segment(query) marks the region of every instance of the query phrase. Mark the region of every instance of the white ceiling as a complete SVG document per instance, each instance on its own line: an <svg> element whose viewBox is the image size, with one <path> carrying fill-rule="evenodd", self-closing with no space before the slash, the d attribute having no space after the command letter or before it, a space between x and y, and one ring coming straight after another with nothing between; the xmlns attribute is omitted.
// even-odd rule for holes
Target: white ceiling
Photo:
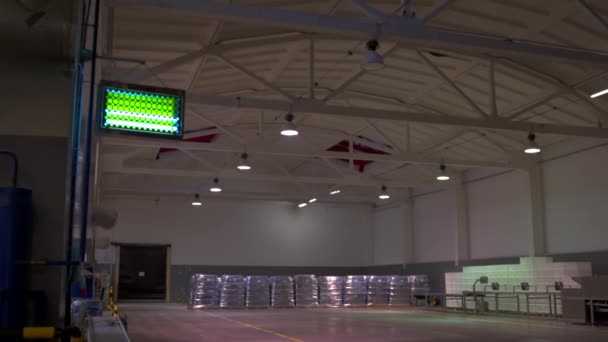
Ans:
<svg viewBox="0 0 608 342"><path fill-rule="evenodd" d="M106 139L103 146L102 187L105 194L141 192L183 195L206 191L211 178L220 174L227 196L294 199L327 196L328 189L334 186L342 188L341 200L375 202L380 185L387 184L397 199L406 197L408 187L435 188L439 161L445 160L453 176L472 168L501 165L518 166L528 132L373 119L374 110L423 113L429 116L484 119L492 115L490 60L494 63L496 111L498 117L526 123L595 127L608 117L605 98L589 99L588 94L606 87L605 65L496 54L492 56L465 49L449 49L415 45L379 37L386 68L376 72L361 72L360 64L365 51L365 40L331 34L325 31L305 32L287 25L256 24L236 18L220 19L202 12L131 5L142 1L116 0L117 5L103 12L103 54L146 61L146 65L106 60L103 65L103 78L183 89L191 99L200 94L282 101L312 99L336 106L369 109L370 118L294 112L301 135L294 138L280 137L279 132L286 110L266 110L236 106L207 105L187 100L186 137L208 134L200 130L216 127L217 138L210 144L136 143L132 140ZM578 1L562 0L411 0L410 4L419 22L447 2L445 9L424 24L427 28L493 35L505 40L540 42L576 48L608 52L608 29ZM350 1L232 0L231 4L284 9L371 20ZM349 163L326 156L326 149L344 139L359 141L365 138L378 142L365 145L392 153L388 159L374 162L362 173L349 167ZM545 148L588 138L551 134L538 134L537 141ZM167 62L209 46L217 46L216 54L202 54L172 68L164 68ZM394 14L401 6L399 0L377 0L366 2L386 14ZM235 171L239 154L247 149L254 168L246 176ZM604 1L586 1L599 15L608 18L608 3ZM159 147L170 145L183 149L157 155ZM311 83L311 40L314 46ZM457 166L449 164L451 160L463 161Z"/></svg>

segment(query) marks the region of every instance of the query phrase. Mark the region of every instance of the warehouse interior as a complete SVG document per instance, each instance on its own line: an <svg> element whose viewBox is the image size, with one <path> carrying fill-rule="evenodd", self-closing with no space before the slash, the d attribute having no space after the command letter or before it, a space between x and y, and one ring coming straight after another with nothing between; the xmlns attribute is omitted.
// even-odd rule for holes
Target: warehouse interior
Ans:
<svg viewBox="0 0 608 342"><path fill-rule="evenodd" d="M489 340L500 341L599 341L608 337L608 200L608 3L596 0L12 0L0 2L0 37L7 49L1 56L0 177L0 340L127 341L424 341ZM161 115L161 121L134 121Z"/></svg>

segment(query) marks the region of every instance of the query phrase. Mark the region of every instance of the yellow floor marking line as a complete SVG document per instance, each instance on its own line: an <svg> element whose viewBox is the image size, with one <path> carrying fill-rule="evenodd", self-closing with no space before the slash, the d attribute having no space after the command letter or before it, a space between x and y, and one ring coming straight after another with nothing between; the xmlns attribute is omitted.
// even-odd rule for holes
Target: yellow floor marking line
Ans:
<svg viewBox="0 0 608 342"><path fill-rule="evenodd" d="M218 318L234 323L250 328L256 330L271 334L291 341L298 342L305 342L301 339L300 339L287 335L270 330L263 328L250 324L237 320L223 316L211 313L207 311L202 311L207 314L216 318Z"/></svg>

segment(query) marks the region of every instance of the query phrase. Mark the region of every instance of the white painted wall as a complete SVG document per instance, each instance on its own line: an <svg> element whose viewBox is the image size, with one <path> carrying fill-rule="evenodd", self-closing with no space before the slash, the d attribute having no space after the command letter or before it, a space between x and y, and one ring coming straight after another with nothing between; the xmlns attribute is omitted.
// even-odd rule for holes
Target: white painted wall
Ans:
<svg viewBox="0 0 608 342"><path fill-rule="evenodd" d="M293 203L245 200L205 200L202 207L193 207L184 199L162 199L157 203L151 199L118 198L106 201L106 205L112 205L119 210L119 222L110 234L112 241L136 243L167 243L172 245L172 264L203 265L284 266L366 266L372 262L372 207L367 205L343 205L318 203L303 209L297 209Z"/></svg>
<svg viewBox="0 0 608 342"><path fill-rule="evenodd" d="M603 146L542 163L545 195L547 254L559 254L608 250L608 146ZM480 171L467 173L467 190L471 259L478 259L520 256L527 256L532 223L531 202L529 190L529 177L526 171L514 171L502 174ZM452 261L454 253L454 241L457 221L455 195L450 190L415 197L414 215L415 262ZM407 225L402 206L374 211L374 265L401 264L406 243L403 230Z"/></svg>
<svg viewBox="0 0 608 342"><path fill-rule="evenodd" d="M300 211L290 203L261 201L209 200L202 208L192 208L186 200L164 199L157 205L150 199L146 200L121 198L113 201L121 216L119 225L112 233L112 239L119 242L168 243L173 245L173 264L296 266L355 266L401 264L406 253L409 218L404 203L376 209L362 205L317 204ZM554 254L608 250L608 199L608 181L605 176L608 169L608 147L602 147L543 163L545 184L548 254ZM531 225L531 211L528 174L522 171L515 171L493 176L474 174L468 176L467 189L471 258L478 259L526 255ZM413 217L414 225L414 263L453 261L457 219L455 194L450 190L415 196Z"/></svg>
<svg viewBox="0 0 608 342"><path fill-rule="evenodd" d="M374 232L374 249L373 247L374 254L373 265L386 265L399 264L403 263L404 257L404 249L406 245L405 238L405 232L407 227L406 211L404 203L386 208L379 208L374 211L374 224L373 228Z"/></svg>
<svg viewBox="0 0 608 342"><path fill-rule="evenodd" d="M457 216L455 194L449 191L442 191L416 197L414 203L415 250L415 258L416 262L427 262L448 261L453 260L455 248L456 228Z"/></svg>
<svg viewBox="0 0 608 342"><path fill-rule="evenodd" d="M544 163L545 193L547 225L547 247L550 254L595 251L608 251L608 146L601 147Z"/></svg>
<svg viewBox="0 0 608 342"><path fill-rule="evenodd" d="M515 171L472 182L466 185L469 208L470 249L472 259L517 256L525 256L528 252L528 241L532 223L531 212L531 201L529 193L529 178L527 172L521 171Z"/></svg>

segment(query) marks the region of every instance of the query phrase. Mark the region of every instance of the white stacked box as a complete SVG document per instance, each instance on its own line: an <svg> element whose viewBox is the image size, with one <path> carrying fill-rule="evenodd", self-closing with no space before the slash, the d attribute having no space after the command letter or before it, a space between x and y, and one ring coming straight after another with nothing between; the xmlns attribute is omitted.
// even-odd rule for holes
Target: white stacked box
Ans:
<svg viewBox="0 0 608 342"><path fill-rule="evenodd" d="M268 308L270 305L270 282L267 276L246 276L246 308Z"/></svg>
<svg viewBox="0 0 608 342"><path fill-rule="evenodd" d="M411 287L408 281L408 276L390 276L390 284L389 305L394 306L410 304L411 300Z"/></svg>
<svg viewBox="0 0 608 342"><path fill-rule="evenodd" d="M344 277L344 298L343 302L345 307L361 307L366 306L367 302L368 280L368 276L361 276L363 275L355 276L350 276Z"/></svg>
<svg viewBox="0 0 608 342"><path fill-rule="evenodd" d="M384 306L389 305L390 301L390 276L369 276L368 288L367 305L370 306Z"/></svg>
<svg viewBox="0 0 608 342"><path fill-rule="evenodd" d="M319 303L318 290L319 292L318 282L318 278L314 275L296 275L294 278L296 292L295 290L295 301L297 307L318 307Z"/></svg>
<svg viewBox="0 0 608 342"><path fill-rule="evenodd" d="M241 275L222 275L220 282L220 307L233 309L234 308L245 308L245 278Z"/></svg>
<svg viewBox="0 0 608 342"><path fill-rule="evenodd" d="M191 277L190 284L190 298L188 307L192 309L217 308L219 304L218 301L218 287L219 283L217 275L200 274L196 274Z"/></svg>
<svg viewBox="0 0 608 342"><path fill-rule="evenodd" d="M552 262L551 258L546 257L538 258L526 258L520 258L520 264L480 266L464 267L462 273L445 273L446 293L460 293L473 290L472 285L480 277L486 275L490 283L497 282L501 285L499 292L523 292L519 287L522 282L527 282L530 286L530 313L550 313L549 296L542 293L555 292L552 286L557 282L562 282L565 287L579 288L579 286L571 277L586 276L591 276L591 264L587 262ZM517 298L500 298L499 303L499 310L512 311L517 311ZM496 310L495 298L489 285L487 291L489 293L487 299L490 310ZM520 311L527 312L525 295L519 295ZM461 300L448 300L447 305L453 307L461 307ZM477 284L476 291L484 291L484 285ZM557 303L557 312L561 313L561 303ZM469 307L473 308L473 303L467 303Z"/></svg>
<svg viewBox="0 0 608 342"><path fill-rule="evenodd" d="M319 305L325 307L338 307L342 306L343 302L344 277L338 276L322 276L318 278L319 288Z"/></svg>
<svg viewBox="0 0 608 342"><path fill-rule="evenodd" d="M271 286L271 306L274 308L289 308L295 306L294 297L294 285L293 278L289 276L274 276L270 278Z"/></svg>

